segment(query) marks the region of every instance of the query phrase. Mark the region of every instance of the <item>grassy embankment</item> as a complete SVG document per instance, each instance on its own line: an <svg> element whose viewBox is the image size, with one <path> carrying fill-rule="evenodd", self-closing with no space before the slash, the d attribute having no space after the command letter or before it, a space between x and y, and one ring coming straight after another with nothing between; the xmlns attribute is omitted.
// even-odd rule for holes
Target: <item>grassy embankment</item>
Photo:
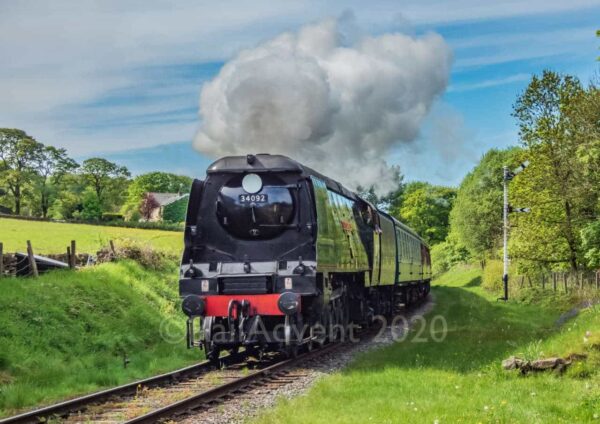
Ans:
<svg viewBox="0 0 600 424"><path fill-rule="evenodd" d="M158 255L159 269L148 269L130 260L71 271L54 271L36 278L0 278L0 416L14 413L17 409L34 406L116 385L183 366L201 359L202 352L185 349L184 318L178 307L177 270L174 260ZM31 240L37 254L62 252L72 239L78 240L78 251L94 253L113 239L117 245L152 247L173 257L182 250L182 233L164 231L28 221L0 218L0 237L6 253L24 249L26 240ZM123 362L126 356L130 362L126 369Z"/></svg>
<svg viewBox="0 0 600 424"><path fill-rule="evenodd" d="M160 271L150 271L131 261L121 261L83 269L77 272L57 271L43 275L38 279L0 279L0 415L5 415L18 409L108 387L180 367L200 359L201 351L185 349L184 319L178 308L176 277L177 271L174 265ZM128 367L124 367L124 356L130 360Z"/></svg>
<svg viewBox="0 0 600 424"><path fill-rule="evenodd" d="M78 252L93 254L103 247L107 246L110 240L114 240L118 244L119 240L126 239L150 245L155 248L179 255L183 247L183 234L179 232L116 227L81 224L59 223L0 218L0 240L4 245L4 252L26 251L26 240L31 240L34 250L36 254L61 253L65 251L71 240L76 240Z"/></svg>
<svg viewBox="0 0 600 424"><path fill-rule="evenodd" d="M261 423L291 422L296 423L381 423L516 422L537 423L560 422L585 422L600 418L600 351L591 348L592 344L600 345L600 308L587 309L559 328L554 323L564 309L563 302L537 304L503 303L480 287L482 273L477 269L462 268L451 271L437 280L434 290L437 305L427 318L427 328L419 335L419 323L405 341L361 356L346 370L321 380L307 395L289 401L281 400L277 408L262 415L255 421ZM524 376L501 369L500 361L513 354L531 359L569 354L573 352L588 353L588 361L573 366L562 376L551 373ZM448 332L443 342L432 341L441 336L442 325L437 320L433 329L431 325L436 314L446 318ZM584 335L587 330L592 332L591 340L584 342ZM417 335L428 340L416 343Z"/></svg>

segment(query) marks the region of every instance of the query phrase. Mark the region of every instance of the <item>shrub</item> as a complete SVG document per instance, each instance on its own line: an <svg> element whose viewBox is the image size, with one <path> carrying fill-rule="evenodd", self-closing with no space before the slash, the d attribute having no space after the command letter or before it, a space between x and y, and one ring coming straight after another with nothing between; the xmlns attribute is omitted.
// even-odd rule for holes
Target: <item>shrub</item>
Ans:
<svg viewBox="0 0 600 424"><path fill-rule="evenodd" d="M143 198L139 206L139 211L142 216L145 220L150 220L155 209L159 208L160 204L155 197L151 193L147 193Z"/></svg>
<svg viewBox="0 0 600 424"><path fill-rule="evenodd" d="M181 222L185 221L189 196L187 196L178 200L163 207L163 212L162 217L163 221L168 222Z"/></svg>
<svg viewBox="0 0 600 424"><path fill-rule="evenodd" d="M107 262L116 259L124 259L133 260L146 268L154 270L163 270L177 262L177 258L174 254L170 254L152 248L147 245L128 239L122 239L115 247L115 254L107 248L100 251L97 257L99 262Z"/></svg>
<svg viewBox="0 0 600 424"><path fill-rule="evenodd" d="M112 213L106 212L102 214L102 221L108 222L113 221L123 221L124 219L123 215L119 213Z"/></svg>
<svg viewBox="0 0 600 424"><path fill-rule="evenodd" d="M494 292L498 292L502 291L503 287L503 283L502 279L503 275L503 262L498 260L493 260L491 259L486 262L483 272L482 279L482 287L490 291Z"/></svg>
<svg viewBox="0 0 600 424"><path fill-rule="evenodd" d="M448 252L448 246L445 242L432 246L431 250L432 272L434 276L438 275L449 270L451 266L450 260Z"/></svg>
<svg viewBox="0 0 600 424"><path fill-rule="evenodd" d="M466 262L468 259L468 254L465 248L459 245L451 234L444 242L434 245L431 249L432 271L434 276L435 276L447 271L456 264Z"/></svg>
<svg viewBox="0 0 600 424"><path fill-rule="evenodd" d="M93 190L86 189L83 195L82 204L83 207L80 216L83 220L94 221L99 220L102 215L102 206L97 196Z"/></svg>

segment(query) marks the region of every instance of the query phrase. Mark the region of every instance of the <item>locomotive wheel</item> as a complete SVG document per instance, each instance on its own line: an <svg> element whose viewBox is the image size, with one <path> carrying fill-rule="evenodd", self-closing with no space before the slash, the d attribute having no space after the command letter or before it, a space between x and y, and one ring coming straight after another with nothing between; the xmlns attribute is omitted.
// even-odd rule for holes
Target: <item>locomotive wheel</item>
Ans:
<svg viewBox="0 0 600 424"><path fill-rule="evenodd" d="M218 368L219 368L220 362L219 360L220 354L221 349L213 343L211 342L205 342L205 344L206 358Z"/></svg>

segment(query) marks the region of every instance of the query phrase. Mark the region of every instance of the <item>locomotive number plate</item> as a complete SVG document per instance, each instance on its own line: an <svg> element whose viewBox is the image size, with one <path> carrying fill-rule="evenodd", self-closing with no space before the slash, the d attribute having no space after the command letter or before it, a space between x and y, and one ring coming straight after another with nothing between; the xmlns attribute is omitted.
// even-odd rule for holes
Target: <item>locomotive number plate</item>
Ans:
<svg viewBox="0 0 600 424"><path fill-rule="evenodd" d="M267 203L268 201L268 195L264 194L240 194L239 197L239 202L242 203Z"/></svg>

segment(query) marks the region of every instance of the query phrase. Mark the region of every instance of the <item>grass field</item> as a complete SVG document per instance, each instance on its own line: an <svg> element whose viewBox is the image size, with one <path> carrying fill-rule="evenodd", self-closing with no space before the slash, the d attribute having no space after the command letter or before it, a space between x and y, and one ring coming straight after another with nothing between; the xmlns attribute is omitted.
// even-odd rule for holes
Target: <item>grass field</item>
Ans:
<svg viewBox="0 0 600 424"><path fill-rule="evenodd" d="M12 413L21 408L37 405L97 390L180 367L202 359L201 352L185 348L185 319L178 306L177 269L174 264L161 271L150 271L131 261L122 261L87 268L77 271L56 271L45 274L36 279L0 279L0 416ZM128 367L124 367L124 356L130 360Z"/></svg>
<svg viewBox="0 0 600 424"><path fill-rule="evenodd" d="M438 279L434 291L437 305L427 318L427 329L419 335L420 325L411 332L405 341L361 356L346 370L321 380L307 395L289 401L280 399L277 408L258 417L256 423L471 423L513 423L586 422L600 419L600 352L591 350L583 341L584 333L589 329L600 345L600 308L589 309L559 328L554 324L561 311L559 307L497 302L495 298L481 288L481 274L478 269L462 268L450 272ZM587 352L590 356L586 363L573 366L563 377L550 373L525 376L501 370L501 361L512 354L533 358L556 355L565 355L572 352ZM440 321L432 328L435 315L444 317L447 323L447 335L441 343L433 340L442 337Z"/></svg>
<svg viewBox="0 0 600 424"><path fill-rule="evenodd" d="M52 253L64 253L71 240L76 240L78 252L93 254L101 248L107 246L110 240L114 240L116 244L123 239L128 239L143 243L164 251L179 254L183 248L183 234L179 232L89 225L83 224L59 223L21 220L5 218L0 218L0 240L4 245L4 252L26 251L26 240L31 240L35 253L43 254Z"/></svg>

